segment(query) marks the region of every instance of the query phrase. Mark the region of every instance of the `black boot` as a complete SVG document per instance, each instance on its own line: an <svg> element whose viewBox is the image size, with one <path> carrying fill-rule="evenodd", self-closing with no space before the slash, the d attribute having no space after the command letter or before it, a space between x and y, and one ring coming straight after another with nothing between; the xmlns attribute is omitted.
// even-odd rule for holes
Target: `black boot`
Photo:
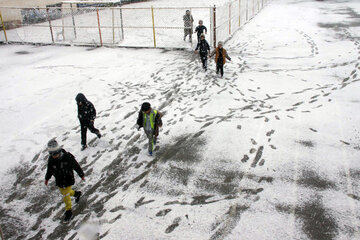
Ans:
<svg viewBox="0 0 360 240"><path fill-rule="evenodd" d="M78 203L82 194L82 192L80 191L75 191L74 198L75 196L75 202Z"/></svg>
<svg viewBox="0 0 360 240"><path fill-rule="evenodd" d="M82 151L86 149L87 147L87 145L82 145L81 150Z"/></svg>
<svg viewBox="0 0 360 240"><path fill-rule="evenodd" d="M67 210L65 213L64 221L70 221L72 217L72 210L70 209L71 210Z"/></svg>
<svg viewBox="0 0 360 240"><path fill-rule="evenodd" d="M102 137L102 136L100 132L97 132L96 134L99 139Z"/></svg>

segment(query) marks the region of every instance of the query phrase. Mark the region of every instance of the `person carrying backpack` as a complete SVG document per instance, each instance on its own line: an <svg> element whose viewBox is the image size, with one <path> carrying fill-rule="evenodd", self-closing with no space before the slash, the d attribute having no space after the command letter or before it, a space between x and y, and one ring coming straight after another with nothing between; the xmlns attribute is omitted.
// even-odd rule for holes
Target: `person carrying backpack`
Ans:
<svg viewBox="0 0 360 240"><path fill-rule="evenodd" d="M78 118L80 122L81 128L81 144L82 146L81 151L85 150L87 147L87 129L89 129L92 133L96 134L98 138L101 138L101 134L99 130L94 127L94 123L96 116L96 110L94 106L91 102L87 100L84 94L80 93L78 93L75 99L77 103L78 111Z"/></svg>
<svg viewBox="0 0 360 240"><path fill-rule="evenodd" d="M156 110L152 109L150 103L146 102L144 102L141 107L141 109L138 116L137 123L138 127L136 128L139 130L143 127L149 141L148 149L148 153L151 157L152 156L154 149L154 145L156 145L156 141L159 134L159 128L162 127L162 122L161 118L163 114Z"/></svg>
<svg viewBox="0 0 360 240"><path fill-rule="evenodd" d="M45 184L47 187L48 183L52 176L56 177L55 178L56 185L60 191L63 196L63 200L65 204L65 214L64 221L69 221L72 216L72 206L71 197L75 197L76 204L78 203L82 194L81 191L74 191L71 186L75 184L74 174L73 171L75 170L79 176L83 181L85 180L83 171L78 163L72 154L64 150L58 143L54 138L48 142L47 147L49 154L47 170L45 177Z"/></svg>

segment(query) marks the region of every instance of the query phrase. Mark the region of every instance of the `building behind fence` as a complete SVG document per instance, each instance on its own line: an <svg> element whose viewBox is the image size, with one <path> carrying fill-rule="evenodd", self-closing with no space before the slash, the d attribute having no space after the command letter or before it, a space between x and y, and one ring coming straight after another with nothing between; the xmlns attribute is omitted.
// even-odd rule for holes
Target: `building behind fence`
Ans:
<svg viewBox="0 0 360 240"><path fill-rule="evenodd" d="M201 19L208 30L206 37L213 47L219 41L226 41L242 26L256 15L270 0L235 0L221 6L175 8L171 7L162 7L132 8L118 5L118 1L108 2L106 5L92 2L84 2L66 1L59 5L35 8L0 7L0 18L1 22L0 41L10 43L62 44L81 45L144 47L191 48L197 42L196 36L193 32L193 42L184 41L184 28L183 16L188 9L194 19L192 33ZM18 20L14 21L14 15Z"/></svg>

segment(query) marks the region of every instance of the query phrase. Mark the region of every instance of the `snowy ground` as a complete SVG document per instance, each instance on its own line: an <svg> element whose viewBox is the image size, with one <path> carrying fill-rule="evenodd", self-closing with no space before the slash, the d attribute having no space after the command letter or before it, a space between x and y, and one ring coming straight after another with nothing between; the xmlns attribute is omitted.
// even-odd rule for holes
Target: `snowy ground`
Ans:
<svg viewBox="0 0 360 240"><path fill-rule="evenodd" d="M230 40L226 46L233 61L225 66L225 79L219 79L214 72L215 65L211 61L208 73L202 72L198 57L191 52L158 50L94 49L62 47L0 46L1 92L0 124L1 188L0 223L7 239L84 239L86 222L97 226L103 239L360 239L360 208L359 115L360 31L360 3L356 1L313 1L275 0ZM52 178L49 188L43 184L47 161L46 142L54 136L66 149L74 154L86 173L86 182L78 181L74 188L82 190L84 195L80 203L74 206L75 219L68 225L58 223L65 208ZM155 108L165 113L158 151L154 157L146 156L146 138L134 128L139 107L143 101L150 101ZM95 124L105 136L99 140L88 132L89 149L80 152L80 136L74 97L81 91L96 105L98 115Z"/></svg>

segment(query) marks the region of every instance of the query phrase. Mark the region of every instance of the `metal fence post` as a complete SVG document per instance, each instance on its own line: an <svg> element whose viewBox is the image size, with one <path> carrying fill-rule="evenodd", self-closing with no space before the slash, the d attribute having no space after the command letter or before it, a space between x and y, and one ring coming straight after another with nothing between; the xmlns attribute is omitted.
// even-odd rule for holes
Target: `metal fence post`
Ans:
<svg viewBox="0 0 360 240"><path fill-rule="evenodd" d="M76 33L75 24L74 15L72 3L70 3L71 13L72 17L73 27L75 39L77 38Z"/></svg>
<svg viewBox="0 0 360 240"><path fill-rule="evenodd" d="M99 15L99 11L97 7L96 10L97 14L98 26L99 31L100 43L102 47L103 45L101 31L100 22Z"/></svg>
<svg viewBox="0 0 360 240"><path fill-rule="evenodd" d="M112 7L111 11L112 9L112 27L113 41L113 46L115 43L115 35L114 20L115 20L114 17L114 10Z"/></svg>
<svg viewBox="0 0 360 240"><path fill-rule="evenodd" d="M239 0L239 28L241 25L241 0Z"/></svg>
<svg viewBox="0 0 360 240"><path fill-rule="evenodd" d="M123 17L122 10L120 7L120 16L121 30L122 34L121 39L124 40L124 34L123 21Z"/></svg>
<svg viewBox="0 0 360 240"><path fill-rule="evenodd" d="M1 10L0 12L0 18L2 26L3 29L6 42L7 44L8 42L8 38L7 37L5 25L2 17Z"/></svg>
<svg viewBox="0 0 360 240"><path fill-rule="evenodd" d="M212 12L212 8L210 7L209 9L210 13L209 11L210 20L209 18L210 22L210 29L209 27L210 31L209 30L210 37L209 35L210 42L210 46L212 46L213 37L212 39L213 33L213 25Z"/></svg>
<svg viewBox="0 0 360 240"><path fill-rule="evenodd" d="M252 2L252 17L254 17L255 13L255 0L252 0L253 4Z"/></svg>
<svg viewBox="0 0 360 240"><path fill-rule="evenodd" d="M232 21L231 16L231 2L229 2L229 35L231 35L231 19Z"/></svg>
<svg viewBox="0 0 360 240"><path fill-rule="evenodd" d="M65 36L65 29L64 24L65 26L64 20L64 16L63 15L61 16L62 20L61 18L62 22L62 31L63 41L66 41Z"/></svg>
<svg viewBox="0 0 360 240"><path fill-rule="evenodd" d="M155 27L154 14L154 10L153 6L151 6L152 18L153 32L154 47L155 49L156 47L156 42Z"/></svg>
<svg viewBox="0 0 360 240"><path fill-rule="evenodd" d="M47 14L49 25L51 35L52 43L54 43L53 28L52 30L51 19L49 13L49 8L46 8Z"/></svg>
<svg viewBox="0 0 360 240"><path fill-rule="evenodd" d="M213 36L214 34L213 38L214 44L214 48L216 48L216 28L217 30L216 23L216 5L214 5L213 10L213 23L214 21L213 28L213 33L214 31Z"/></svg>
<svg viewBox="0 0 360 240"><path fill-rule="evenodd" d="M248 0L246 0L246 23L248 20Z"/></svg>

